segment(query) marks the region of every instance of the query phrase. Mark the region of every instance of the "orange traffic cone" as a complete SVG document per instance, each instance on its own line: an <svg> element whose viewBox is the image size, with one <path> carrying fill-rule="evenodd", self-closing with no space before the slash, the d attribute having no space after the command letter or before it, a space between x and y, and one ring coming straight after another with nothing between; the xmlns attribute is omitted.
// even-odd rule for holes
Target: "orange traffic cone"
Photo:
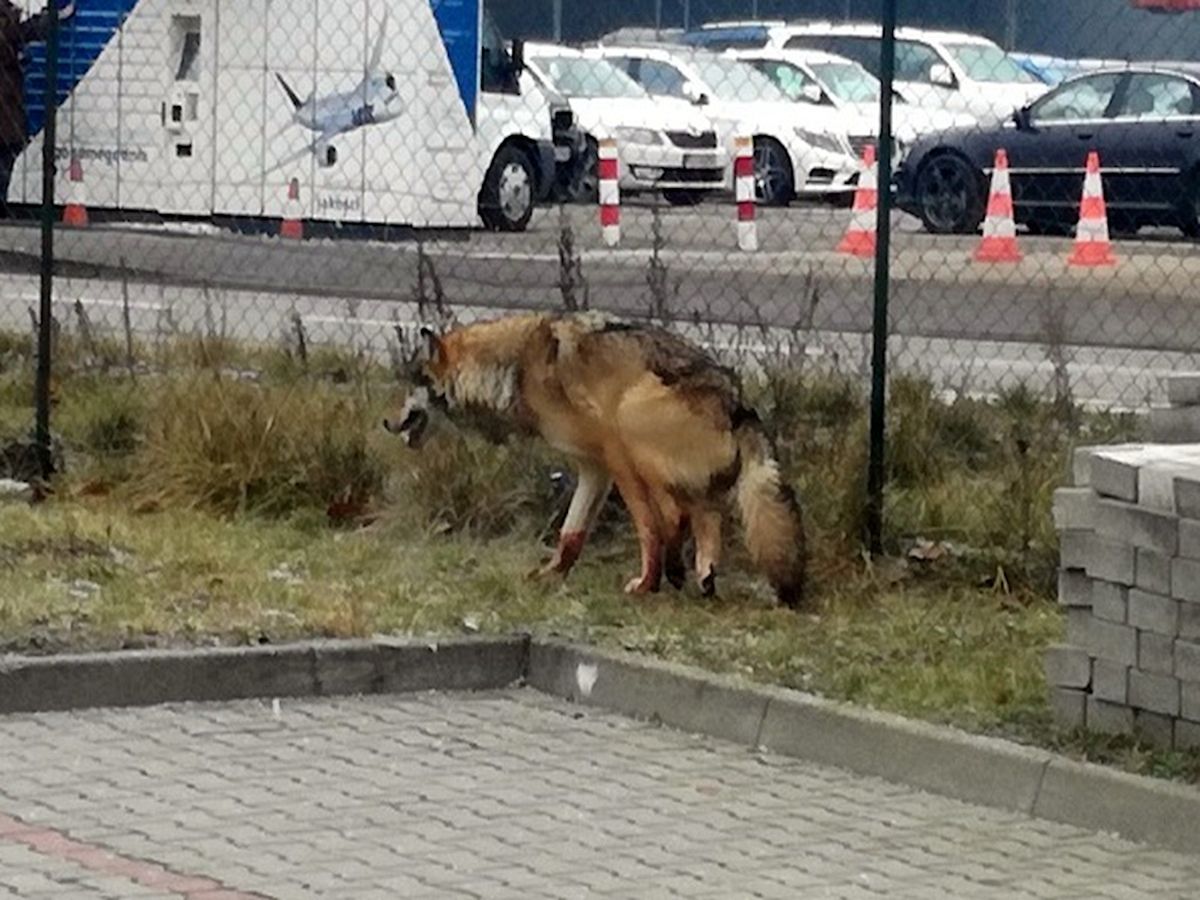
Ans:
<svg viewBox="0 0 1200 900"><path fill-rule="evenodd" d="M86 201L86 190L84 180L82 164L77 156L72 156L68 172L68 195L63 214L63 224L72 227L87 227L89 223Z"/></svg>
<svg viewBox="0 0 1200 900"><path fill-rule="evenodd" d="M1077 227L1074 249L1068 261L1070 265L1087 267L1110 266L1116 263L1110 241L1098 152L1090 151L1087 158L1087 165L1081 201L1080 218Z"/></svg>
<svg viewBox="0 0 1200 900"><path fill-rule="evenodd" d="M299 178L291 178L288 187L288 194L280 227L279 233L281 238L297 240L304 239L304 228L302 219L303 209L300 201Z"/></svg>
<svg viewBox="0 0 1200 900"><path fill-rule="evenodd" d="M874 144L868 144L864 150L860 175L854 197L850 223L845 235L837 247L837 252L860 257L873 257L876 249L876 214L878 199L878 177Z"/></svg>
<svg viewBox="0 0 1200 900"><path fill-rule="evenodd" d="M997 149L987 208L983 229L983 237L974 254L975 261L991 263L1018 262L1023 258L1017 246L1013 205L1007 155L1005 149Z"/></svg>

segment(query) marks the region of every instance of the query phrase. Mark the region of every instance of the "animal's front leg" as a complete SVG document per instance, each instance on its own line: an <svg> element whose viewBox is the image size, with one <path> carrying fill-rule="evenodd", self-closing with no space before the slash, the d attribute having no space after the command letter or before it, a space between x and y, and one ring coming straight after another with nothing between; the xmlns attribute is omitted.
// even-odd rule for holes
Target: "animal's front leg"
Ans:
<svg viewBox="0 0 1200 900"><path fill-rule="evenodd" d="M551 560L538 571L539 575L567 574L580 555L588 534L595 523L611 488L611 480L604 468L584 463L580 466L577 484L565 520L561 529L557 548Z"/></svg>

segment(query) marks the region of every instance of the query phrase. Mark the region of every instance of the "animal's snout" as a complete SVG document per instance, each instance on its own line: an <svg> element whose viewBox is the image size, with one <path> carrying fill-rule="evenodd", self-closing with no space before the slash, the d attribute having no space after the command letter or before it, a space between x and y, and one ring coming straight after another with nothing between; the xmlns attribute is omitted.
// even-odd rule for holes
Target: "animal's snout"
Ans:
<svg viewBox="0 0 1200 900"><path fill-rule="evenodd" d="M418 447L422 441L428 424L428 415L424 410L418 409L409 410L400 421L388 418L383 419L383 428L390 433L402 437L407 445L414 448Z"/></svg>

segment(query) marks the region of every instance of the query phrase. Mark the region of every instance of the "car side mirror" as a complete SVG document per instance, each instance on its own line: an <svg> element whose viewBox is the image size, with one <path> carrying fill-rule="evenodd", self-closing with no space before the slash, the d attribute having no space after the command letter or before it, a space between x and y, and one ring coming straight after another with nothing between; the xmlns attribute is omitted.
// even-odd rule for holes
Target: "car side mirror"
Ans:
<svg viewBox="0 0 1200 900"><path fill-rule="evenodd" d="M824 94L819 85L809 82L804 84L801 90L801 95L805 101L820 105L824 98Z"/></svg>
<svg viewBox="0 0 1200 900"><path fill-rule="evenodd" d="M706 92L696 83L692 81L686 81L682 87L682 91L684 98L694 105L701 106L708 104L709 98Z"/></svg>
<svg viewBox="0 0 1200 900"><path fill-rule="evenodd" d="M1021 131L1027 131L1032 130L1032 122L1030 108L1027 106L1019 108L1013 112L1012 119L1017 129Z"/></svg>
<svg viewBox="0 0 1200 900"><path fill-rule="evenodd" d="M526 67L524 51L525 43L522 39L517 38L512 40L511 45L511 62L513 73L519 73L524 71Z"/></svg>
<svg viewBox="0 0 1200 900"><path fill-rule="evenodd" d="M949 66L943 63L939 63L931 66L929 73L929 79L931 83L937 86L954 89L958 86L954 75Z"/></svg>

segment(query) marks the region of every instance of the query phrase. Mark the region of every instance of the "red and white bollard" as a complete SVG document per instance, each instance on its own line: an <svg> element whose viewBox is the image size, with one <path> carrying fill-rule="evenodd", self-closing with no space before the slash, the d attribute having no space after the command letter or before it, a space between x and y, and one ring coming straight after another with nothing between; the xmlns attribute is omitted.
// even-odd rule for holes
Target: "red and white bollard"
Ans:
<svg viewBox="0 0 1200 900"><path fill-rule="evenodd" d="M89 219L87 208L86 189L82 164L78 156L72 155L69 165L68 174L68 194L63 213L63 224L72 227L88 227Z"/></svg>
<svg viewBox="0 0 1200 900"><path fill-rule="evenodd" d="M603 138L599 143L598 152L598 193L600 208L600 221L602 228L604 242L610 247L618 245L620 238L619 162L616 140Z"/></svg>
<svg viewBox="0 0 1200 900"><path fill-rule="evenodd" d="M280 237L285 239L300 240L304 238L303 209L300 198L299 178L293 178L289 181L287 198L279 231Z"/></svg>
<svg viewBox="0 0 1200 900"><path fill-rule="evenodd" d="M753 149L753 138L746 136L735 137L734 181L736 208L737 241L739 249L750 252L757 250L758 245L755 215L756 200Z"/></svg>

